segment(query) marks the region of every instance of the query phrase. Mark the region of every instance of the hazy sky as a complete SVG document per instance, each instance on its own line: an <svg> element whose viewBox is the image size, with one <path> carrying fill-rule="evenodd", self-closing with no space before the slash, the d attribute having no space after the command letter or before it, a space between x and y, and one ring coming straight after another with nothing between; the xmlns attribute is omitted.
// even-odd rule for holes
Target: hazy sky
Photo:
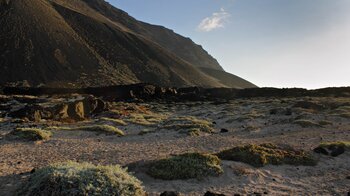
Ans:
<svg viewBox="0 0 350 196"><path fill-rule="evenodd" d="M126 11L135 18L146 22L165 26L184 36L189 37L197 43L201 45L218 60L225 70L242 77L260 86L317 88L331 86L350 86L350 0L108 0L115 6Z"/></svg>

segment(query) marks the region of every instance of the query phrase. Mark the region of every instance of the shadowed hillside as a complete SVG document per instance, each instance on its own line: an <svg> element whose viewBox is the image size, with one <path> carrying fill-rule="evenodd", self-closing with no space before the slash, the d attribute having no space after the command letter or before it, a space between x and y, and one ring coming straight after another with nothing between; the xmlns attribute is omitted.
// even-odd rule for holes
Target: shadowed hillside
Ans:
<svg viewBox="0 0 350 196"><path fill-rule="evenodd" d="M188 38L183 37L166 28L152 25L138 21L122 11L101 0L0 0L0 11L1 15L0 22L0 54L0 84L11 83L26 80L32 85L45 84L51 86L74 86L78 87L115 85L145 82L165 86L190 86L247 88L255 86L242 79L226 73L214 58L209 55L201 46L197 45ZM203 68L213 70L219 74L203 71Z"/></svg>

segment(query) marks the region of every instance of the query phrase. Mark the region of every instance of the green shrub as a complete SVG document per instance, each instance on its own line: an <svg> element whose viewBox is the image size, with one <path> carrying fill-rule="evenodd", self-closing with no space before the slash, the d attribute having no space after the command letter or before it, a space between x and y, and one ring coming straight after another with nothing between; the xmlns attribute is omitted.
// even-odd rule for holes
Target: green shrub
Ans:
<svg viewBox="0 0 350 196"><path fill-rule="evenodd" d="M111 195L134 196L144 196L145 194L139 180L132 176L124 169L119 166L97 166L87 163L66 162L64 163L53 164L35 171L31 176L26 184L17 190L17 195L25 196L34 195L42 196L51 195L71 195L75 196L86 195Z"/></svg>
<svg viewBox="0 0 350 196"><path fill-rule="evenodd" d="M154 126L161 122L168 117L164 116L166 115L156 114L155 113L149 114L133 113L131 114L130 114L129 118L124 121L126 121L135 124L143 126Z"/></svg>
<svg viewBox="0 0 350 196"><path fill-rule="evenodd" d="M126 126L128 124L126 122L120 119L116 119L104 117L103 117L99 120L110 122L112 122L118 125L122 126Z"/></svg>
<svg viewBox="0 0 350 196"><path fill-rule="evenodd" d="M321 121L319 121L319 125L323 126L332 125L334 124L330 121L324 120Z"/></svg>
<svg viewBox="0 0 350 196"><path fill-rule="evenodd" d="M52 136L52 132L36 128L16 128L16 129L10 132L9 135L11 138L18 139L28 140L33 141L44 140L48 140Z"/></svg>
<svg viewBox="0 0 350 196"><path fill-rule="evenodd" d="M180 131L183 133L187 133L191 135L193 134L191 133L199 134L199 132L212 133L213 133L214 129L213 128L213 124L210 122L206 120L198 119L194 117L189 116L187 117L180 117L168 120L162 128L169 129Z"/></svg>
<svg viewBox="0 0 350 196"><path fill-rule="evenodd" d="M250 144L252 145L241 146L235 147L221 152L216 155L223 160L237 161L246 163L256 167L261 167L268 164L279 165L283 164L298 165L316 165L316 160L311 156L312 155L300 150L296 150L288 148L284 148L271 144L264 144L258 145Z"/></svg>
<svg viewBox="0 0 350 196"><path fill-rule="evenodd" d="M121 136L124 136L124 132L121 130L115 127L108 125L95 125L91 126L87 126L79 127L77 129L88 131L96 132L100 133L113 134Z"/></svg>
<svg viewBox="0 0 350 196"><path fill-rule="evenodd" d="M321 125L320 124L310 120L299 119L301 120L295 120L294 123L295 124L299 125L304 128L313 127L321 127Z"/></svg>
<svg viewBox="0 0 350 196"><path fill-rule="evenodd" d="M326 148L339 147L343 147L347 149L350 149L350 141L337 141L335 142L328 142L322 143L318 146L321 147Z"/></svg>
<svg viewBox="0 0 350 196"><path fill-rule="evenodd" d="M69 127L50 127L47 129L55 130L59 130L74 131L78 130L95 132L100 133L116 135L123 136L125 135L124 132L116 127L108 125L90 125L92 126L87 126Z"/></svg>
<svg viewBox="0 0 350 196"><path fill-rule="evenodd" d="M187 179L195 178L200 179L210 176L217 176L223 173L223 171L220 165L220 159L216 156L207 154L195 153L188 153L184 154L175 156L169 158L156 161L149 166L147 173L151 176L155 178L166 180Z"/></svg>
<svg viewBox="0 0 350 196"><path fill-rule="evenodd" d="M197 128L192 128L188 130L187 134L191 136L199 136L201 131L201 129Z"/></svg>

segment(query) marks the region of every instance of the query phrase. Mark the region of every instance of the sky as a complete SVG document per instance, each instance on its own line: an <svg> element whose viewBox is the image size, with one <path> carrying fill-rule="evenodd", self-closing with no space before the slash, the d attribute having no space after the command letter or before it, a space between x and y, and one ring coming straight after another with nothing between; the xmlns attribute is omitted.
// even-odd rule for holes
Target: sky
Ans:
<svg viewBox="0 0 350 196"><path fill-rule="evenodd" d="M248 80L261 87L299 87L311 89L327 87L344 86L350 86L350 0L174 0L107 0L113 5L127 12L138 20L167 27L201 45L212 55L216 58L225 70Z"/></svg>

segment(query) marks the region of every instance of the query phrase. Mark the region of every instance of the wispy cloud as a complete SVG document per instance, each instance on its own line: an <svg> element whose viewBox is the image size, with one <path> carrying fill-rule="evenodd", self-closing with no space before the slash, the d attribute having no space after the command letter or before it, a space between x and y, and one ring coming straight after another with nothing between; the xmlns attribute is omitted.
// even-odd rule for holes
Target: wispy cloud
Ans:
<svg viewBox="0 0 350 196"><path fill-rule="evenodd" d="M231 16L225 9L221 8L219 12L216 12L212 14L212 16L204 18L198 26L197 29L200 31L204 32L208 32L216 29L225 27L225 25L228 21Z"/></svg>

